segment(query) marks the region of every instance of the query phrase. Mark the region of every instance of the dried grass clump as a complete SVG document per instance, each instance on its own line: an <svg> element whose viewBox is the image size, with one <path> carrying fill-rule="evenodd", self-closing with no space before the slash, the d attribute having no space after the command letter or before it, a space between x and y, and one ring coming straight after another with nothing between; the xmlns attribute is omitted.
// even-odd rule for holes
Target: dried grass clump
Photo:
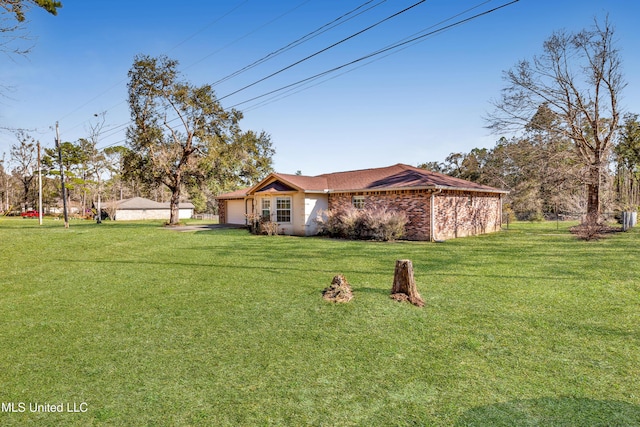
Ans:
<svg viewBox="0 0 640 427"><path fill-rule="evenodd" d="M334 276L331 285L323 290L323 298L328 301L339 303L345 303L350 301L353 297L352 289L344 276L342 274Z"/></svg>
<svg viewBox="0 0 640 427"><path fill-rule="evenodd" d="M602 238L607 234L615 232L620 230L613 227L601 224L593 224L583 223L570 229L571 233L575 235L578 239L587 241L598 240Z"/></svg>

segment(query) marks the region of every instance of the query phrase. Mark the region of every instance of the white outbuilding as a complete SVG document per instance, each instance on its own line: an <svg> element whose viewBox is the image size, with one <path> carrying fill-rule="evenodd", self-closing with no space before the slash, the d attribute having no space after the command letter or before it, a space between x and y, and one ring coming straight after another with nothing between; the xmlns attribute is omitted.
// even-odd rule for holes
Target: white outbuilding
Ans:
<svg viewBox="0 0 640 427"><path fill-rule="evenodd" d="M115 216L115 220L119 221L136 220L155 220L159 219L166 220L170 220L170 204L157 202L152 200L140 197L132 198L118 201ZM193 217L194 211L194 205L189 202L181 202L179 205L179 219L188 219Z"/></svg>

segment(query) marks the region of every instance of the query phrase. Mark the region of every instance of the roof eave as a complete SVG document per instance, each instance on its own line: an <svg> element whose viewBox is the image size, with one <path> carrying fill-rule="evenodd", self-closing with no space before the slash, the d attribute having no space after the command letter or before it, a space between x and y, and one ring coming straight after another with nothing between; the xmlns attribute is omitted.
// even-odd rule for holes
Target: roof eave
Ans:
<svg viewBox="0 0 640 427"><path fill-rule="evenodd" d="M509 192L508 190L504 190L491 188L484 188L462 187L439 186L434 186L435 189L442 190L465 191L476 192L489 193L508 194Z"/></svg>
<svg viewBox="0 0 640 427"><path fill-rule="evenodd" d="M325 190L326 193L353 193L357 192L392 191L422 190L440 190L463 191L490 193L502 193L507 194L509 191L497 189L491 189L489 188L483 189L468 187L457 187L437 185L432 185L428 186L419 186L397 187L364 188L357 189L335 190L333 189Z"/></svg>

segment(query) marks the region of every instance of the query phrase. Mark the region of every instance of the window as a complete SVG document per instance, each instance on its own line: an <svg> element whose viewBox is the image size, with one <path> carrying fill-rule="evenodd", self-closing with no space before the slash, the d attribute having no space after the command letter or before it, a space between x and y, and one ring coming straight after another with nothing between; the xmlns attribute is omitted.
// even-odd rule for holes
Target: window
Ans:
<svg viewBox="0 0 640 427"><path fill-rule="evenodd" d="M363 209L365 206L365 196L359 195L352 197L352 204L354 208L359 209Z"/></svg>
<svg viewBox="0 0 640 427"><path fill-rule="evenodd" d="M276 221L280 223L291 223L291 197L277 197L276 200Z"/></svg>
<svg viewBox="0 0 640 427"><path fill-rule="evenodd" d="M261 209L262 207L261 215L263 220L268 221L270 220L271 214L271 200L267 198L263 198L261 202Z"/></svg>

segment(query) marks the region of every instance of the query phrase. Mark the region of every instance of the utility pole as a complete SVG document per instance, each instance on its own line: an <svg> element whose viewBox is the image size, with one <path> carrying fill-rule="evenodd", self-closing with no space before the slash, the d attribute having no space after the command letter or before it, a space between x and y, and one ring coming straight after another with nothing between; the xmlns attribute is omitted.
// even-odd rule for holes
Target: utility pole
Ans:
<svg viewBox="0 0 640 427"><path fill-rule="evenodd" d="M37 151L38 173L38 186L39 190L38 195L38 211L39 225L43 225L43 216L42 193L42 179L41 156L41 145L39 141L37 143Z"/></svg>
<svg viewBox="0 0 640 427"><path fill-rule="evenodd" d="M58 151L58 157L60 168L61 186L61 190L63 201L63 205L64 225L67 230L69 227L68 215L67 204L67 197L65 185L64 170L62 159L62 150L60 141L59 130L59 126L57 121L56 124L56 147Z"/></svg>

